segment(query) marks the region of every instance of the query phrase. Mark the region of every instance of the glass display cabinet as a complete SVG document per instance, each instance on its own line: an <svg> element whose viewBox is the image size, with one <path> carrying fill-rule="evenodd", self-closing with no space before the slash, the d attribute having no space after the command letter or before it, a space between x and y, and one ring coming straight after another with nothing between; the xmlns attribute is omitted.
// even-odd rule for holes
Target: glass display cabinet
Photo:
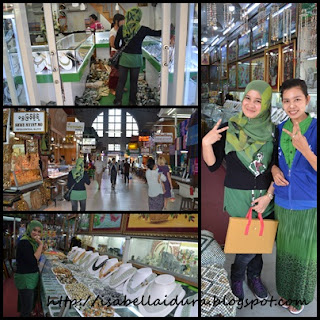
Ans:
<svg viewBox="0 0 320 320"><path fill-rule="evenodd" d="M144 239L140 238L130 238L129 253L129 262L137 265L141 267L150 267L154 270L170 274L180 279L180 281L186 280L192 283L192 282L196 284L198 280L198 243L189 241Z"/></svg>

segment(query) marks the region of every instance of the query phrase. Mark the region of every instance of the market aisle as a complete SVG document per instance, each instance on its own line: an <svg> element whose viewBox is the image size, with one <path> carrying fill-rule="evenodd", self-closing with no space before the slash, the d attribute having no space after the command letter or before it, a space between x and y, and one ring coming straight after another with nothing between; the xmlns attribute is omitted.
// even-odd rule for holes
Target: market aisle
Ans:
<svg viewBox="0 0 320 320"><path fill-rule="evenodd" d="M3 306L6 306L3 310L3 317L19 317L21 313L17 312L18 291L15 286L13 277L11 278L5 279L3 282Z"/></svg>
<svg viewBox="0 0 320 320"><path fill-rule="evenodd" d="M142 210L147 211L149 210L148 203L148 187L145 182L134 175L132 180L130 180L129 185L124 183L124 179L121 178L121 175L118 175L115 191L111 189L110 177L105 173L102 180L101 189L99 191L97 182L92 180L89 186L86 186L87 190L87 198L86 211L93 210L118 210L116 211L123 210L127 211ZM57 201L57 206L55 207L53 202L45 211L50 211L65 210L63 211L71 210L71 202L61 201ZM175 193L176 201L172 203L168 203L167 211L180 211L181 197L177 194L179 190L175 189Z"/></svg>

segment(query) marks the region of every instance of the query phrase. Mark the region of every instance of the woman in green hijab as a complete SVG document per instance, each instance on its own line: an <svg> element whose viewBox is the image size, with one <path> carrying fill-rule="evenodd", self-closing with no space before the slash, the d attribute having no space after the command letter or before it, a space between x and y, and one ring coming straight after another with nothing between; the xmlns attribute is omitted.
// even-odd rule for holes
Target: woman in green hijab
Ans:
<svg viewBox="0 0 320 320"><path fill-rule="evenodd" d="M80 211L86 211L86 202L87 194L85 184L90 185L90 179L88 174L84 168L84 158L78 158L76 162L76 167L69 172L67 185L68 189L72 189L70 198L72 206L72 211L78 211L78 200L80 203Z"/></svg>
<svg viewBox="0 0 320 320"><path fill-rule="evenodd" d="M156 31L144 26L139 25L142 18L142 13L141 9L137 7L134 7L127 11L125 18L125 24L118 29L114 44L117 50L127 44L121 55L119 63L119 79L116 91L116 97L114 101L114 105L122 105L122 96L124 91L124 87L127 80L128 71L130 71L130 86L129 105L137 105L136 96L138 87L137 87L139 72L142 65L142 42L146 36L152 36L161 37L161 30ZM120 39L122 43L120 47Z"/></svg>
<svg viewBox="0 0 320 320"><path fill-rule="evenodd" d="M18 290L18 309L21 313L21 317L29 317L34 306L36 289L39 281L39 273L38 264L43 248L43 244L40 239L43 228L42 224L36 220L32 220L27 227L27 231L20 240L17 246L16 257L17 267L17 271L14 276L15 284Z"/></svg>
<svg viewBox="0 0 320 320"><path fill-rule="evenodd" d="M273 185L272 176L270 171L273 164L273 139L274 127L271 122L270 114L272 89L265 81L255 80L247 85L242 102L242 112L229 119L228 123L223 124L219 130L221 118L214 127L202 140L203 158L211 172L218 169L225 157L227 167L224 185L224 210L234 217L245 217L249 208L253 207L253 214L262 213L263 217L273 218ZM243 284L245 277L245 272L247 269L248 283L249 287L258 299L262 300L268 298L268 292L262 283L260 277L263 263L261 254L237 254L234 263L231 267L231 282L233 294L240 299L244 299Z"/></svg>

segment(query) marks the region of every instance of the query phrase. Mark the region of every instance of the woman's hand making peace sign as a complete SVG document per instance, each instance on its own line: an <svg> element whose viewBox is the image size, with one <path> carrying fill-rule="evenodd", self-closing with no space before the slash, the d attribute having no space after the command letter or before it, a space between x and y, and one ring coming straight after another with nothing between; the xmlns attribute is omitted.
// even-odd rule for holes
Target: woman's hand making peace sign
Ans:
<svg viewBox="0 0 320 320"><path fill-rule="evenodd" d="M204 137L202 141L202 144L205 146L210 146L220 140L222 136L221 133L225 131L229 128L228 126L220 129L218 129L221 123L222 119L219 119L215 126L214 125L213 129L208 132Z"/></svg>
<svg viewBox="0 0 320 320"><path fill-rule="evenodd" d="M293 131L291 132L284 128L281 130L283 131L289 135L292 139L292 143L295 148L303 154L309 149L309 146L307 140L305 136L301 134L301 131L298 122L294 122L293 127Z"/></svg>

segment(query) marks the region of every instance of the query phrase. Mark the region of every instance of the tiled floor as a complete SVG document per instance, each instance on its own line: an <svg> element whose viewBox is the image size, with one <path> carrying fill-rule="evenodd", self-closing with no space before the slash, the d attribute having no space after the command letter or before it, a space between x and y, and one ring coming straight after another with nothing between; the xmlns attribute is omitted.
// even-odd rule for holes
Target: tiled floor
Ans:
<svg viewBox="0 0 320 320"><path fill-rule="evenodd" d="M98 190L98 185L97 181L91 180L90 186L86 186L87 194L86 211L92 210L121 211L121 210L128 211L142 210L147 211L149 210L148 203L148 185L142 180L134 175L132 180L130 180L129 185L124 183L124 179L121 178L121 175L118 175L115 190L111 189L110 177L105 174L103 180L102 178L101 190ZM57 201L57 205L56 208L53 202L45 211L66 211L71 210L71 202L63 201ZM175 202L168 202L167 211L180 211L181 197L178 193L178 189L173 190L176 198Z"/></svg>
<svg viewBox="0 0 320 320"><path fill-rule="evenodd" d="M272 254L263 254L263 261L264 263L261 277L262 281L267 288L269 293L273 298L276 302L272 303L272 308L269 301L265 306L257 305L253 306L252 311L250 305L244 308L237 310L236 317L317 317L317 291L315 291L315 296L313 302L306 306L302 312L298 315L291 314L288 310L276 305L279 300L279 296L276 289L275 276L276 245ZM231 265L234 262L235 254L226 254L226 261L224 267L229 275L229 282L230 280L230 275ZM245 297L249 302L256 298L248 287L246 278L243 285Z"/></svg>

